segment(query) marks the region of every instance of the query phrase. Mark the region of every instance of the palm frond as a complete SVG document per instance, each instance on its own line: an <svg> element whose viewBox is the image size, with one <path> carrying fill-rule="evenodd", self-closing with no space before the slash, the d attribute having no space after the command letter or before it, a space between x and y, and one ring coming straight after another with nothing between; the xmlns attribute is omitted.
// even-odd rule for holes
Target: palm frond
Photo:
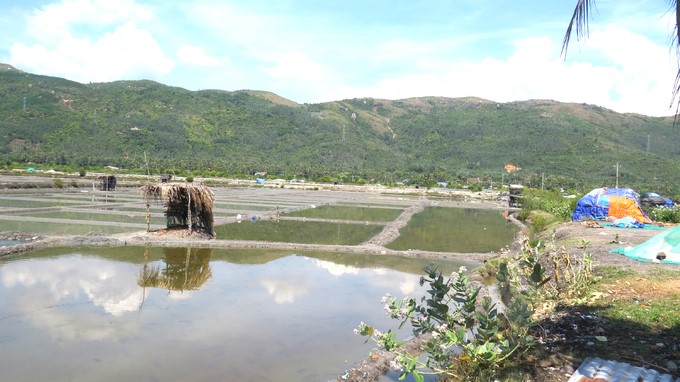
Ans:
<svg viewBox="0 0 680 382"><path fill-rule="evenodd" d="M572 34L575 30L577 40L581 40L583 38L588 36L588 22L590 18L591 10L595 5L594 0L578 0L564 37L561 54L566 57L568 47Z"/></svg>
<svg viewBox="0 0 680 382"><path fill-rule="evenodd" d="M677 126L679 122L680 108L680 38L680 3L676 0L669 0L671 7L675 12L675 17L676 21L674 34L671 43L675 47L678 65L679 66L674 85L671 104L671 108L675 102L675 111L674 126Z"/></svg>

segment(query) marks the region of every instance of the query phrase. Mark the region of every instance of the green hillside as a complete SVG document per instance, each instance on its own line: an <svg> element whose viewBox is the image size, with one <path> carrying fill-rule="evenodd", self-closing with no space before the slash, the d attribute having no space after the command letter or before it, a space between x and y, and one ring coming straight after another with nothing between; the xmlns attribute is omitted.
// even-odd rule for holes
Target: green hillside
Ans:
<svg viewBox="0 0 680 382"><path fill-rule="evenodd" d="M359 178L385 183L405 180L426 186L440 180L462 183L469 178L530 184L535 186L588 188L615 182L616 162L620 164L619 184L644 190L673 191L680 180L680 130L673 127L673 119L616 113L598 106L541 101L501 103L475 98L454 99L431 97L398 100L356 99L317 104L297 104L270 92L246 90L232 92L215 90L190 91L149 81L124 81L84 84L58 78L29 74L0 63L0 158L6 163L16 162L74 166L80 168L109 165L139 172L147 156L152 171L159 172L236 175L265 171L272 176L285 178L300 177L348 182ZM503 169L508 162L517 165L522 169L508 175Z"/></svg>

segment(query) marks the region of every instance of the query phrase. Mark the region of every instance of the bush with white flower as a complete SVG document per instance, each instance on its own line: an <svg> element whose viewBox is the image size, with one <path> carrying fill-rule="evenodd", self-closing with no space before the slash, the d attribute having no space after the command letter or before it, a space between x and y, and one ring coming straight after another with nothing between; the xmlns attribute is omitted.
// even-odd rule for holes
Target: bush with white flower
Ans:
<svg viewBox="0 0 680 382"><path fill-rule="evenodd" d="M464 266L445 279L436 267L425 267L426 276L420 279L421 286L428 284L427 295L421 299L409 298L398 299L388 294L381 301L387 314L394 319L400 320L399 330L408 322L416 336L424 335L425 342L422 347L425 357L409 353L402 342L396 342L397 333L390 331L384 333L362 322L355 332L371 339L377 343L379 349L394 352L397 356L392 368L401 371L401 380L411 373L416 381L424 381L423 375L428 373L452 376L457 382L472 379L482 371L496 370L504 366L504 362L516 359L534 345L535 341L530 332L536 319L546 315L560 301L585 301L591 280L591 255L585 252L579 261L563 250L555 247L554 243L532 247L528 238L523 238L521 252L512 258L503 258L496 266L495 273L504 297L502 311L489 296L480 297L481 287L474 287Z"/></svg>
<svg viewBox="0 0 680 382"><path fill-rule="evenodd" d="M429 284L428 295L419 302L414 298L406 298L400 299L387 295L382 299L386 311L392 318L401 320L400 329L409 321L415 335L430 334L429 338L422 348L428 357L423 361L418 354L411 354L404 349L403 342L396 342L396 333L389 331L384 333L362 322L355 332L368 337L377 343L379 349L396 352L397 356L392 368L402 371L401 378L411 373L416 381L424 381L423 375L430 373L459 377L456 373L461 362L472 369L492 367L521 350L526 349L533 344L533 337L528 335L532 313L527 304L517 300L510 306L505 314L499 314L495 303L488 297L479 298L480 288L473 287L463 266L446 279L436 267L425 267L426 276L421 277L420 285Z"/></svg>

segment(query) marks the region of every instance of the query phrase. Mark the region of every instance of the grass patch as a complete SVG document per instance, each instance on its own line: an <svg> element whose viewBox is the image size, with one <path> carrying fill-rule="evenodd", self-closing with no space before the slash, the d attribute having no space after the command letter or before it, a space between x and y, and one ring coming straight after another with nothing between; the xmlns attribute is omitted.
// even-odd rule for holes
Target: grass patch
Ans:
<svg viewBox="0 0 680 382"><path fill-rule="evenodd" d="M644 275L636 274L632 271L605 269L606 275L595 286L598 292L602 293L602 298L592 305L598 309L599 313L614 320L626 321L647 327L651 330L662 330L680 326L680 272L659 269Z"/></svg>

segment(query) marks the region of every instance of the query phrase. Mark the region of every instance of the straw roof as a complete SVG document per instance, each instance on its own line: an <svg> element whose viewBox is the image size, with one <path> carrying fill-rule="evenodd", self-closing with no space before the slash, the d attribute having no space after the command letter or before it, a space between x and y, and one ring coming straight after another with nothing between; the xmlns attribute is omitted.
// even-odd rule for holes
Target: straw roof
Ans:
<svg viewBox="0 0 680 382"><path fill-rule="evenodd" d="M213 226L214 221L212 211L214 203L214 193L210 188L204 185L189 183L167 183L153 184L149 183L139 188L139 193L147 200L152 199L163 204L166 209L165 214L167 218L168 228L175 227L182 227L202 229L214 237ZM189 218L191 221L191 227L189 224Z"/></svg>

